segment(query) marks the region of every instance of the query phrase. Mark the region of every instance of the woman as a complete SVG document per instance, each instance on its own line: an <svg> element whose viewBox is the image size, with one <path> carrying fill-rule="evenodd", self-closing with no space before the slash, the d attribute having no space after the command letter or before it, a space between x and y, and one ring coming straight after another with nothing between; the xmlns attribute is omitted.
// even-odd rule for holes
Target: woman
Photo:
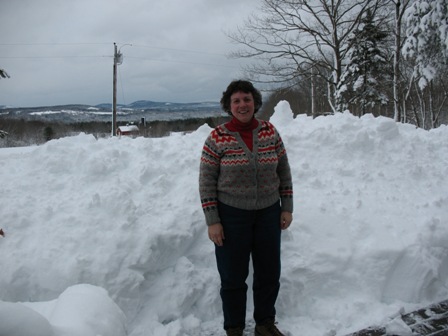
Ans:
<svg viewBox="0 0 448 336"><path fill-rule="evenodd" d="M254 115L262 107L262 98L260 92L248 81L238 80L231 83L223 94L221 101L222 108L232 116L231 121L216 127L210 134L205 142L201 157L199 183L200 195L208 229L208 236L214 242L217 265L221 280L221 294L224 318L224 325L227 335L242 336L245 324L247 288L246 280L251 255L254 269L253 280L254 317L256 323L255 334L259 336L283 335L275 325L275 305L280 285L280 250L281 230L287 229L291 223L293 207L291 173L284 145L280 136L274 126L269 122L256 119Z"/></svg>

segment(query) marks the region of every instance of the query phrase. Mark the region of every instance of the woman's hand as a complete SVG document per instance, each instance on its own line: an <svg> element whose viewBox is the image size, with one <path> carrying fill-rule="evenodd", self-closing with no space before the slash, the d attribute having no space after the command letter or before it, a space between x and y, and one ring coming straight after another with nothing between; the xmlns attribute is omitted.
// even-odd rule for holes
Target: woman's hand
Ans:
<svg viewBox="0 0 448 336"><path fill-rule="evenodd" d="M292 213L284 211L281 214L280 222L280 226L282 230L283 230L287 229L290 225L292 221L293 217L292 218Z"/></svg>
<svg viewBox="0 0 448 336"><path fill-rule="evenodd" d="M209 226L208 227L208 235L210 240L214 242L217 246L223 246L224 239L225 239L223 227L221 223L217 223Z"/></svg>

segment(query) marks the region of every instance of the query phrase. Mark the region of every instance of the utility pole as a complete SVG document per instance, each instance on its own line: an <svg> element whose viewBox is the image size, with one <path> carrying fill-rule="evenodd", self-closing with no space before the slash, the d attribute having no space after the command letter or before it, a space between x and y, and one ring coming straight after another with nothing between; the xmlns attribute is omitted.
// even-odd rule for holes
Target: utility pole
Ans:
<svg viewBox="0 0 448 336"><path fill-rule="evenodd" d="M123 56L121 52L120 53L121 48L117 51L117 46L115 42L114 43L114 52L113 73L113 98L112 115L113 113L112 120L112 136L116 136L117 124L117 66L123 63ZM132 44L126 44L122 46L122 47L126 45L132 46Z"/></svg>
<svg viewBox="0 0 448 336"><path fill-rule="evenodd" d="M117 110L116 112L117 106L117 99L116 94L117 96L117 73L118 57L117 46L115 42L114 44L114 52L113 73L113 93L112 120L112 136L116 136L117 120Z"/></svg>

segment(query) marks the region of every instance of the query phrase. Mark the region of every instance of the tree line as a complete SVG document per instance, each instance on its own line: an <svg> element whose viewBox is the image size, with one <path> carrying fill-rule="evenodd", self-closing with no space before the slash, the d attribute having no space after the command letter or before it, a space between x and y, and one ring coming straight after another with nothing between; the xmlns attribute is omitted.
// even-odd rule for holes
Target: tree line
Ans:
<svg viewBox="0 0 448 336"><path fill-rule="evenodd" d="M42 144L51 140L76 135L80 133L92 134L97 138L111 137L111 122L102 122L98 121L73 123L53 122L38 120L31 120L8 118L0 117L0 147L14 147L36 145ZM151 137L161 137L170 135L173 132L192 132L204 124L214 127L221 123L225 122L229 118L220 116L218 117L196 118L172 120L158 120L137 124L139 128L139 132L138 136Z"/></svg>
<svg viewBox="0 0 448 336"><path fill-rule="evenodd" d="M358 116L368 113L387 116L401 122L411 123L426 129L434 128L448 121L448 2L444 0L261 0L261 8L234 31L229 33L229 37L241 47L230 55L237 58L250 58L252 63L244 69L248 78L272 89L277 97L290 96L294 112L316 116L328 112L335 113L347 110Z"/></svg>

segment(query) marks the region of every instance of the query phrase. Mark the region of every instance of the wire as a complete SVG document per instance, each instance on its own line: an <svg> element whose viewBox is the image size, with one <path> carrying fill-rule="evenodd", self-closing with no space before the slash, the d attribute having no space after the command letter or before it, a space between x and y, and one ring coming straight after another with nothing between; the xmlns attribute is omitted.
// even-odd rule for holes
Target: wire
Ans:
<svg viewBox="0 0 448 336"><path fill-rule="evenodd" d="M127 56L127 59L139 59L147 61L161 62L174 63L188 64L199 65L212 66L228 68L239 68L236 66L229 66L221 64L203 63L195 62L181 61L169 60L153 59L149 58L137 57Z"/></svg>
<svg viewBox="0 0 448 336"><path fill-rule="evenodd" d="M162 50L176 51L201 54L206 54L218 56L226 56L226 55L218 53L215 53L203 51L194 50L182 49L171 48L161 47L152 46L133 44L133 46L146 48Z"/></svg>
<svg viewBox="0 0 448 336"><path fill-rule="evenodd" d="M235 69L239 68L239 66L234 66L230 65L207 63L174 60L158 59L154 59L146 57L139 57L127 56L128 59L138 59L148 61L170 63L176 63L198 65L226 68ZM113 56L99 55L88 55L82 56L0 56L0 59L54 59L87 58L113 58ZM160 47L137 44L132 44L133 47L173 51L178 52L184 52L198 54L217 56L228 57L223 54L203 51L182 49ZM18 46L22 45L25 46L48 45L52 46L63 45L112 45L112 43L90 43L85 42L81 43L0 43L0 46Z"/></svg>
<svg viewBox="0 0 448 336"><path fill-rule="evenodd" d="M87 56L0 56L0 59L45 59L64 58L113 58L113 56L104 56L106 55L100 56L91 56L85 55Z"/></svg>
<svg viewBox="0 0 448 336"><path fill-rule="evenodd" d="M27 46L46 45L109 45L114 43L109 43L101 42L103 43L87 42L83 42L79 43L0 43L0 46Z"/></svg>
<svg viewBox="0 0 448 336"><path fill-rule="evenodd" d="M0 46L36 46L40 45L45 46L71 45L113 45L113 43L108 43L102 42L98 43L92 42L80 42L78 43L0 43ZM199 54L205 54L219 56L227 56L223 54L204 51L184 49L170 48L153 46L138 44L125 43L128 45L132 45L134 47L146 48L153 49L173 51L179 52L183 52ZM123 43L119 43L120 45Z"/></svg>

